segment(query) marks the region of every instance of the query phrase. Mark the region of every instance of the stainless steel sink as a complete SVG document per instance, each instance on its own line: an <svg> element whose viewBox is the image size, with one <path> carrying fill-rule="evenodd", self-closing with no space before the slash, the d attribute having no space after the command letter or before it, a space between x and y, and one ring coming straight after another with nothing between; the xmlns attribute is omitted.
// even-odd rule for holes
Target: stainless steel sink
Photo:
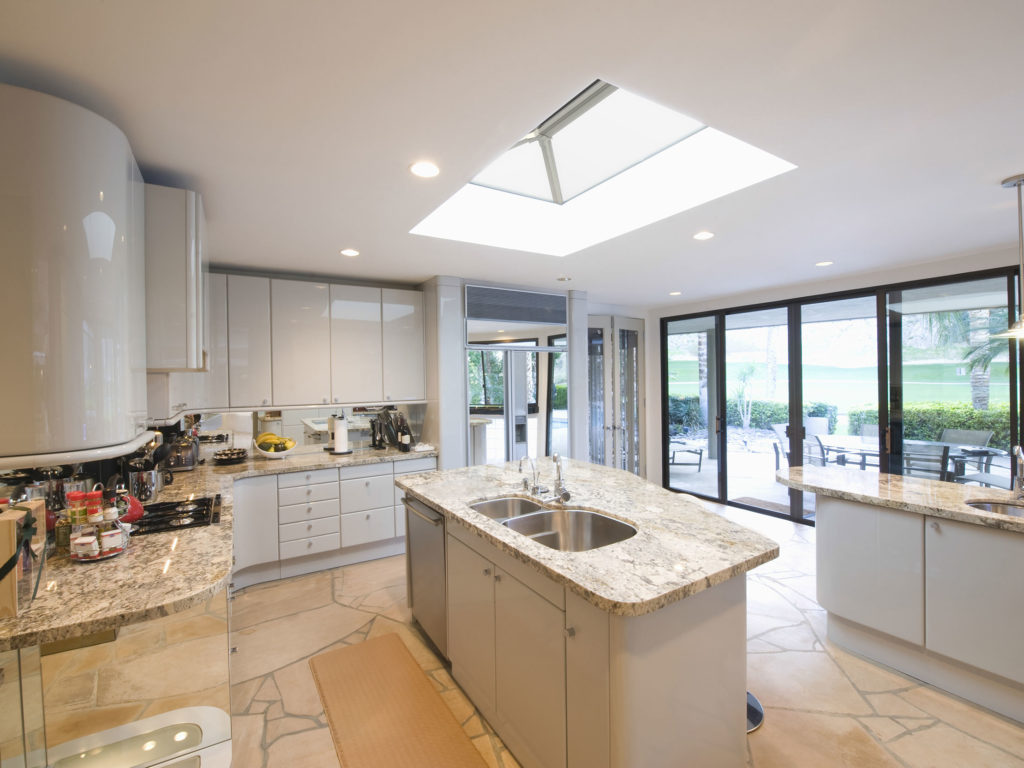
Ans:
<svg viewBox="0 0 1024 768"><path fill-rule="evenodd" d="M1024 499L1020 502L1008 501L999 501L975 500L966 502L967 505L979 510L994 513L1018 517L1024 517Z"/></svg>
<svg viewBox="0 0 1024 768"><path fill-rule="evenodd" d="M529 499L518 497L504 497L479 502L468 505L474 510L492 519L500 521L543 510L541 505Z"/></svg>
<svg viewBox="0 0 1024 768"><path fill-rule="evenodd" d="M622 541L634 536L638 531L632 525L593 511L574 509L556 509L539 511L505 520L503 524L510 529L528 537L539 543L556 550L570 552L587 551Z"/></svg>

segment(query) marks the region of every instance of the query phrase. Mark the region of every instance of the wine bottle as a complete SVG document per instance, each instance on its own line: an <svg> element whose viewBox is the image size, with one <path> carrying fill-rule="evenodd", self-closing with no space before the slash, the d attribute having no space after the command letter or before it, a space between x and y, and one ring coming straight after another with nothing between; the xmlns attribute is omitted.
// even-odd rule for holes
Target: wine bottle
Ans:
<svg viewBox="0 0 1024 768"><path fill-rule="evenodd" d="M404 414L400 413L398 417L398 447L403 452L409 452L412 446L412 437L410 428Z"/></svg>

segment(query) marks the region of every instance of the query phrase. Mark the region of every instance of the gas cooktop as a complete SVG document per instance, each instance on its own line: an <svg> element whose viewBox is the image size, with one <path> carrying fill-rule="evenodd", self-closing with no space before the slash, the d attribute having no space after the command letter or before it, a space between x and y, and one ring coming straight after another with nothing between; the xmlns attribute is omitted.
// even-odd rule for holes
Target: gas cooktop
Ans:
<svg viewBox="0 0 1024 768"><path fill-rule="evenodd" d="M221 498L219 494L214 497L203 497L171 502L160 502L144 506L144 516L133 524L133 534L137 535L175 531L186 528L205 526L220 523L220 506Z"/></svg>

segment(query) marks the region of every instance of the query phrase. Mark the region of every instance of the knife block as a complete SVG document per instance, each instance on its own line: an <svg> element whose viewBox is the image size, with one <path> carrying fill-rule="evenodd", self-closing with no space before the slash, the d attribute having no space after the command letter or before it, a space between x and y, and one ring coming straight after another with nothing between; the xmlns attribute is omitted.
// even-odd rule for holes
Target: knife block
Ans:
<svg viewBox="0 0 1024 768"><path fill-rule="evenodd" d="M19 591L21 607L26 607L30 598L35 576L31 568L27 573L19 559L18 565L0 582L0 618L17 616L19 607ZM6 562L14 553L20 538L21 528L27 512L22 509L5 508L0 514L0 564ZM41 556L45 547L46 525L46 512L44 499L36 499L15 504L15 506L29 508L35 518L37 530L31 542L32 549Z"/></svg>

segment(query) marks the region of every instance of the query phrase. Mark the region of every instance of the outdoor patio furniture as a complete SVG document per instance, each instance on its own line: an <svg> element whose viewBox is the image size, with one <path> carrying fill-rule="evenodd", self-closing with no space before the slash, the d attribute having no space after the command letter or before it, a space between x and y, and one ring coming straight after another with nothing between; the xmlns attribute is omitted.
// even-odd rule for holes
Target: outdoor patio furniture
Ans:
<svg viewBox="0 0 1024 768"><path fill-rule="evenodd" d="M698 474L701 470L704 448L686 443L680 443L674 442L670 444L670 459L669 464L676 466L696 466ZM679 461L676 456L682 453L696 455L696 461Z"/></svg>
<svg viewBox="0 0 1024 768"><path fill-rule="evenodd" d="M803 440L803 465L819 466L824 467L827 463L825 449L820 438L815 434ZM776 470L781 469L781 457L785 456L787 463L791 463L789 453L784 447L789 443L786 437L787 443L783 443L781 448L778 442L772 442L775 455ZM786 426L784 425L772 425L776 426Z"/></svg>
<svg viewBox="0 0 1024 768"><path fill-rule="evenodd" d="M982 447L987 446L993 435L993 431L989 430L973 430L951 429L944 429L939 439L940 443L948 443Z"/></svg>
<svg viewBox="0 0 1024 768"><path fill-rule="evenodd" d="M957 461L957 470L953 479L960 484L976 483L985 487L995 487L1013 491L1014 481L1011 457L1005 451L990 449L983 456L980 451L965 451L964 453L977 455L977 465L971 467L971 471L967 471L966 462Z"/></svg>
<svg viewBox="0 0 1024 768"><path fill-rule="evenodd" d="M908 476L925 477L941 480L953 480L953 473L948 469L950 450L950 446L934 443L916 443L912 445L905 445L906 450L903 455L904 475Z"/></svg>

